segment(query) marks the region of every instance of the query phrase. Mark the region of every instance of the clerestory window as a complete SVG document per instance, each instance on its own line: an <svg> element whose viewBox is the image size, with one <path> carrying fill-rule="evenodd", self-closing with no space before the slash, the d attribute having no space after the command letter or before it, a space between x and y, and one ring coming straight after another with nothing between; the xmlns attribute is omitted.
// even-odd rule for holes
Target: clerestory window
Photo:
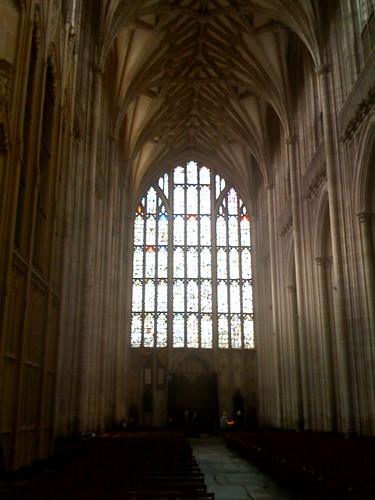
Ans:
<svg viewBox="0 0 375 500"><path fill-rule="evenodd" d="M139 202L134 218L134 238L131 338L131 347L165 347L170 344L175 348L254 348L254 340L251 256L250 223L246 207L233 188L228 187L224 179L209 168L190 161L184 166L177 166L159 178Z"/></svg>

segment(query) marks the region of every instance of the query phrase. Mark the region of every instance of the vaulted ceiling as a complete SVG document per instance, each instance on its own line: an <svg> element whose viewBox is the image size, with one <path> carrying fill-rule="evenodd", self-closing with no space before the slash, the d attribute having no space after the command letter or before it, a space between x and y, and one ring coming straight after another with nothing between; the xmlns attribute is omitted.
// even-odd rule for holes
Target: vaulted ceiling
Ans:
<svg viewBox="0 0 375 500"><path fill-rule="evenodd" d="M290 81L301 68L290 66L290 54L296 44L309 52L315 64L319 64L319 13L317 9L319 2L315 0L104 0L100 17L100 34L99 61L106 66L105 74L110 86L115 115L113 132L119 136L129 166L128 176L137 187L171 163L193 158L223 169L240 186L250 187L262 173L264 183L270 181L270 154L275 133L270 131L271 126L289 135L292 126L293 100Z"/></svg>

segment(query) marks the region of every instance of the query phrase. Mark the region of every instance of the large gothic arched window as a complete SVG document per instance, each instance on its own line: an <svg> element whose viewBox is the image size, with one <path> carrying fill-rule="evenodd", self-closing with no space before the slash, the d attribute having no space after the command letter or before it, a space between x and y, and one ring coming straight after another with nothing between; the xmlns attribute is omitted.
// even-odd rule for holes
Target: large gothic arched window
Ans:
<svg viewBox="0 0 375 500"><path fill-rule="evenodd" d="M254 348L250 228L249 217L245 206L233 188L228 188L224 179L206 167L191 161L184 167L178 166L162 176L155 185L151 186L138 205L134 220L134 237L131 342L131 347L164 347L171 345L176 348L214 348Z"/></svg>

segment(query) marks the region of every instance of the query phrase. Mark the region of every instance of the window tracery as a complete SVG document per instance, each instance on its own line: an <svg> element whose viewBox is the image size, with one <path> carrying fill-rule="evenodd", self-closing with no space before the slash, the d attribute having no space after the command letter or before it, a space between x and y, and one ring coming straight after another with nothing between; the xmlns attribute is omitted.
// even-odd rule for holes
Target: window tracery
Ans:
<svg viewBox="0 0 375 500"><path fill-rule="evenodd" d="M162 176L147 192L138 205L134 218L134 239L131 338L131 347L166 347L169 341L174 348L212 348L216 345L220 348L254 348L250 223L246 207L233 188L228 187L224 179L206 167L191 161L184 167L178 166Z"/></svg>

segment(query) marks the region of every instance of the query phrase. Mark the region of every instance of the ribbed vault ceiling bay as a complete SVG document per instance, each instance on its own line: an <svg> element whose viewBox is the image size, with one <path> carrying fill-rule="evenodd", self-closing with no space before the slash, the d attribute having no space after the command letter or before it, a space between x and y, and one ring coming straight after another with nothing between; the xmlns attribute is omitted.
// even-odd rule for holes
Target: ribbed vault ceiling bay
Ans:
<svg viewBox="0 0 375 500"><path fill-rule="evenodd" d="M305 45L315 63L319 63L319 49L316 39L319 23L315 1L289 0L241 0L108 0L103 7L101 17L101 63L105 65L108 84L114 97L113 105L117 113L114 132L122 143L128 162L128 178L138 186L157 173L149 171L156 165L161 169L174 162L193 158L215 166L229 171L239 186L251 186L260 167L265 182L269 182L270 155L272 150L270 127L290 133L289 119L292 109L289 54L296 45Z"/></svg>

